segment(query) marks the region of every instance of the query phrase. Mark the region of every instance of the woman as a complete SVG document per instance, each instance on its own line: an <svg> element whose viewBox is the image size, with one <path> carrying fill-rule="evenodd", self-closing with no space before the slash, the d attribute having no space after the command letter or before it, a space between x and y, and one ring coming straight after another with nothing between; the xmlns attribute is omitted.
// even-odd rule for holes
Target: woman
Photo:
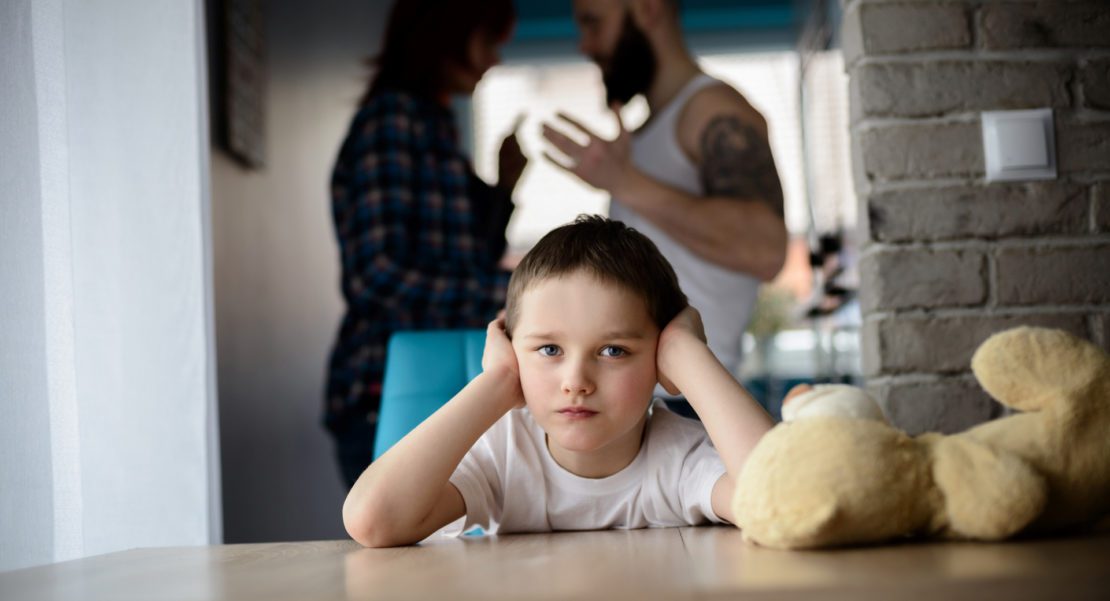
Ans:
<svg viewBox="0 0 1110 601"><path fill-rule="evenodd" d="M509 272L497 268L506 244L504 232L513 208L511 194L526 164L514 133L503 141L499 155L500 181L493 187L478 178L458 144L456 126L450 105L452 95L470 95L486 71L498 62L499 49L510 35L516 17L510 0L398 0L391 10L375 74L341 148L332 177L333 214L342 262L342 290L347 307L329 363L325 423L335 437L342 474L350 487L371 460L388 338L396 330L481 327L494 318L503 303Z"/></svg>

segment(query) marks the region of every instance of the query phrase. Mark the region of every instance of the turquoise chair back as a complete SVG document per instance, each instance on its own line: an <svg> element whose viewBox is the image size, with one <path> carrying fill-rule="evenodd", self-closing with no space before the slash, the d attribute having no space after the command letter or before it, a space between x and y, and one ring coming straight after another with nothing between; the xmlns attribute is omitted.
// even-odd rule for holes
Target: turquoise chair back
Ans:
<svg viewBox="0 0 1110 601"><path fill-rule="evenodd" d="M481 371L481 361L485 340L485 329L467 330L406 331L394 333L388 344L381 402L374 446L374 459L378 458L394 444L450 399Z"/></svg>

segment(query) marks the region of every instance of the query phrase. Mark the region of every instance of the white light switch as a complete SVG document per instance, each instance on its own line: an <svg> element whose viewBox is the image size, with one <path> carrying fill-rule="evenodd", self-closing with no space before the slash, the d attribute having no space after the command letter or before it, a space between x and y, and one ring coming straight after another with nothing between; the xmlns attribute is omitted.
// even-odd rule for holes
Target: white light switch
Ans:
<svg viewBox="0 0 1110 601"><path fill-rule="evenodd" d="M995 131L998 146L1001 152L1000 165L1003 170L1047 167L1048 154L1046 147L1044 125L1038 120L1005 118L997 121Z"/></svg>
<svg viewBox="0 0 1110 601"><path fill-rule="evenodd" d="M1006 181L1056 179L1053 115L1051 109L1016 111L994 111L982 113L981 118L987 181Z"/></svg>

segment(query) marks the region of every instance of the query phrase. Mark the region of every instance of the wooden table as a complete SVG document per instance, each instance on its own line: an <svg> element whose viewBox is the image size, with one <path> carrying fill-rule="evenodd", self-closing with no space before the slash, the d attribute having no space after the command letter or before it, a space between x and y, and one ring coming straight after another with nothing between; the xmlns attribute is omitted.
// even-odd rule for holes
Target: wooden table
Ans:
<svg viewBox="0 0 1110 601"><path fill-rule="evenodd" d="M758 548L742 542L739 531L725 527L516 535L458 540L444 539L399 549L365 549L350 541L233 545L133 550L0 574L0 598L5 601L68 600L158 600L499 599L799 599L995 599L1054 598L1110 599L1110 533L1001 544L913 544L832 551L786 552Z"/></svg>

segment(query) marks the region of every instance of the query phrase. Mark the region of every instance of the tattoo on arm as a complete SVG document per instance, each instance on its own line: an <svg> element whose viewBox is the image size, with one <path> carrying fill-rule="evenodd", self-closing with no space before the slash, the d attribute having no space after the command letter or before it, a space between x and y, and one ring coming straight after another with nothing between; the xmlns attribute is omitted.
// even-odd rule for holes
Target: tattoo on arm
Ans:
<svg viewBox="0 0 1110 601"><path fill-rule="evenodd" d="M734 115L723 115L713 118L705 128L701 138L702 163L700 167L700 174L706 194L760 200L769 205L779 216L783 216L783 197L781 185L768 141L752 124L746 123Z"/></svg>

